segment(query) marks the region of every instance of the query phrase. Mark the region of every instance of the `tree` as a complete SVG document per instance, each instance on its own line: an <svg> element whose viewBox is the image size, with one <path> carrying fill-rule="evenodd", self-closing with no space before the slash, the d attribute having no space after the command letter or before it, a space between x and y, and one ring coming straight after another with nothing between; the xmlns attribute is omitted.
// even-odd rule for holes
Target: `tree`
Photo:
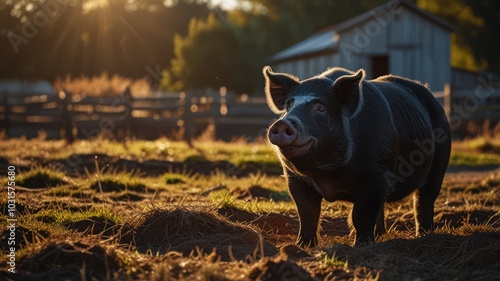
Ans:
<svg viewBox="0 0 500 281"><path fill-rule="evenodd" d="M179 90L184 89L189 86L197 88L210 87L217 88L223 85L234 88L239 88L234 82L234 77L238 74L233 72L233 66L232 59L237 58L239 45L233 29L229 24L220 21L214 13L211 13L206 20L194 18L190 21L188 33L185 37L176 34L174 41L174 52L175 56L171 62L171 67L164 73L165 77L163 84L164 87L170 90Z"/></svg>
<svg viewBox="0 0 500 281"><path fill-rule="evenodd" d="M455 67L476 71L488 68L495 71L500 71L500 60L497 54L500 44L500 38L494 36L498 31L500 24L500 6L498 1L492 0L472 1L474 0L418 0L417 5L423 9L442 18L453 25L458 28L458 32L452 35L451 64Z"/></svg>
<svg viewBox="0 0 500 281"><path fill-rule="evenodd" d="M468 38L471 43L472 50L477 60L484 60L487 62L489 70L500 73L500 57L498 54L498 50L500 50L500 38L497 34L500 26L500 1L496 0L484 0L480 1L474 0L465 0L465 3L471 7L475 14L480 15L484 22L484 25L479 29L477 33Z"/></svg>
<svg viewBox="0 0 500 281"><path fill-rule="evenodd" d="M188 0L170 1L172 5L164 6L167 1L147 0L124 1L120 0L98 1L104 5L91 8L86 4L97 1L77 0L22 0L18 1L0 0L0 46L0 78L54 79L58 76L64 77L68 74L75 76L82 75L92 76L106 72L134 78L142 78L149 75L156 79L157 73L150 74L151 69L165 68L173 55L173 42L174 34L185 34L191 17L207 17L209 10L206 4ZM16 49L11 43L8 34L16 35ZM52 4L52 8L46 6Z"/></svg>
<svg viewBox="0 0 500 281"><path fill-rule="evenodd" d="M254 92L258 86L263 84L261 70L271 55L301 40L320 28L330 24L337 23L366 9L371 8L386 0L356 2L348 4L341 0L315 1L302 1L285 0L281 1L265 0L250 0L251 7L236 9L217 16L213 14L206 20L192 19L188 34L184 37L176 35L174 51L175 57L171 61L170 67L163 72L162 87L169 90L180 90L199 87L219 87L223 85L238 92Z"/></svg>

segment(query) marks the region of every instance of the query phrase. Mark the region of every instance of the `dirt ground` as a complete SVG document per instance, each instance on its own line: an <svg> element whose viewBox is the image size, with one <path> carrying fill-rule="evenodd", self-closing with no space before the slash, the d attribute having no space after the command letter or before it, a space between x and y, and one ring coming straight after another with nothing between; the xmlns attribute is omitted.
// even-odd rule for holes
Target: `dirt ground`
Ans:
<svg viewBox="0 0 500 281"><path fill-rule="evenodd" d="M111 183L85 191L71 193L75 186L42 188L19 187L17 209L23 218L16 229L17 246L16 273L9 273L5 254L0 265L0 279L5 280L500 280L500 171L495 167L469 168L451 167L446 175L442 189L435 206L436 232L416 238L411 199L386 206L386 223L389 233L377 238L377 243L360 247L352 247L353 232L349 225L350 204L336 203L323 204L319 247L311 248L299 248L294 243L299 227L296 211L284 212L263 205L293 204L285 192L272 192L267 189L265 180L259 184L230 188L225 185L211 186L192 192L158 191L151 193L146 185L135 185L134 189ZM56 217L36 215L46 209L65 210L72 212L81 212L101 203L127 219L120 221L114 221L98 214L67 222L58 222ZM213 194L225 191L238 203L210 199ZM2 253L8 252L9 229L0 234ZM152 175L158 175L166 163L147 163ZM227 167L227 163L201 163L198 171L203 174L218 164ZM9 208L6 201L0 207L5 211ZM142 169L140 176L148 175L148 169ZM54 188L60 189L60 193L54 194ZM196 163L189 163L195 171ZM249 204L255 208L241 208Z"/></svg>

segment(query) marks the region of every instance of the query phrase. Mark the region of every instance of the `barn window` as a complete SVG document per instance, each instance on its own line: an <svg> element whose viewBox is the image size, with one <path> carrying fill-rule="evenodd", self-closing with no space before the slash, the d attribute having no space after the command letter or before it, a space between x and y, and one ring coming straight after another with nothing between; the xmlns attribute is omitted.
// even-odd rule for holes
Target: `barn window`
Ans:
<svg viewBox="0 0 500 281"><path fill-rule="evenodd" d="M371 56L371 62L372 78L377 78L377 77L389 74L389 56L385 55L379 55L375 56Z"/></svg>

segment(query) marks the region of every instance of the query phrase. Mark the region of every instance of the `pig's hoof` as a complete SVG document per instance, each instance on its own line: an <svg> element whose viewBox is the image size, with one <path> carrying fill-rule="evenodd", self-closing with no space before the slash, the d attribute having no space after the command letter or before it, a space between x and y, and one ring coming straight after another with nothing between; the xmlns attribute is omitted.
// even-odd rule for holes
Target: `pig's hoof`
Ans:
<svg viewBox="0 0 500 281"><path fill-rule="evenodd" d="M312 248L316 246L317 246L317 241L314 239L310 240L298 240L296 243L299 247L304 248Z"/></svg>
<svg viewBox="0 0 500 281"><path fill-rule="evenodd" d="M433 232L433 230L431 229L420 229L416 231L416 237L422 237L427 235Z"/></svg>

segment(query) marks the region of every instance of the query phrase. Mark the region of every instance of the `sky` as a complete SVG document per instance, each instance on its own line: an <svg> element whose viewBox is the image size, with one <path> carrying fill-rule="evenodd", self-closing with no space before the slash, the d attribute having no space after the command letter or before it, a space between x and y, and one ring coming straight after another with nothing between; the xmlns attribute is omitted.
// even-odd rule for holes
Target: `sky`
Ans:
<svg viewBox="0 0 500 281"><path fill-rule="evenodd" d="M238 0L211 0L210 2L215 6L219 6L223 9L226 10L230 10L234 8L238 5Z"/></svg>

